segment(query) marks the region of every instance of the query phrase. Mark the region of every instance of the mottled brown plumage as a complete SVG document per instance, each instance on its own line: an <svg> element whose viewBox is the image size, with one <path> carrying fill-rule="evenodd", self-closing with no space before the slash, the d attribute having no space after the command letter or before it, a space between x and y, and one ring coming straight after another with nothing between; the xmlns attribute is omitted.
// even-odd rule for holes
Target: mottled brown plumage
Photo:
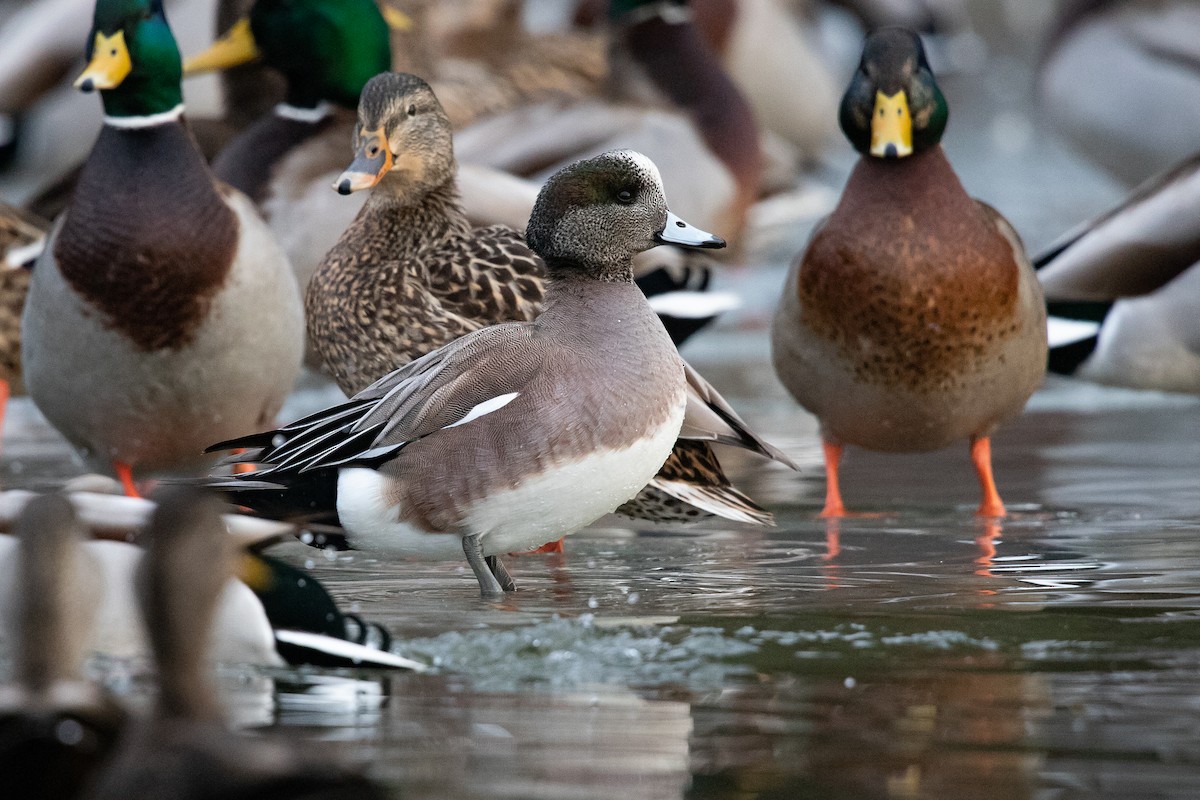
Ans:
<svg viewBox="0 0 1200 800"><path fill-rule="evenodd" d="M21 363L21 319L32 273L26 267L31 265L36 253L29 248L36 243L44 241L48 223L16 208L0 202L0 251L5 257L5 263L0 266L0 380L7 381L11 394L21 394L24 390Z"/></svg>
<svg viewBox="0 0 1200 800"><path fill-rule="evenodd" d="M305 307L310 341L345 392L352 395L394 369L469 332L502 321L530 321L541 311L546 267L516 231L500 226L472 230L459 204L454 182L455 169L449 121L429 86L413 75L379 75L365 87L360 107L359 132L384 130L396 164L380 179L359 216L322 263L309 285ZM707 442L696 442L672 454L661 482L620 508L628 516L656 521L677 521L715 514L769 524L772 517L730 486ZM694 504L680 496L703 497L702 514L693 513ZM367 154L360 150L355 164L367 164Z"/></svg>

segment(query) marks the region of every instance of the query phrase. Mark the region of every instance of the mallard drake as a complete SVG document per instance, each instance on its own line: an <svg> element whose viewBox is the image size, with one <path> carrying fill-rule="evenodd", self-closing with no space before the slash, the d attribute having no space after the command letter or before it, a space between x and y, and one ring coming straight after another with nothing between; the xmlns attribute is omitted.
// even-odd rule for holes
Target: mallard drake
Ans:
<svg viewBox="0 0 1200 800"><path fill-rule="evenodd" d="M262 552L267 545L295 536L294 526L239 514L225 514L221 519L238 548L238 579L229 581L216 611L210 653L217 662L277 666L283 663L421 669L425 666L387 651L391 638L385 629L340 610L328 592L314 576ZM141 660L150 656L132 580L144 557L143 545L156 504L148 499L74 491L64 495L87 538L81 545L90 581L100 587L84 639L84 651L125 660ZM0 535L0 608L17 608L21 601L20 561L23 550L17 537ZM10 529L27 509L37 507L38 497L29 491L14 490L0 493L0 530ZM19 639L19 629L0 623L0 653ZM367 646L368 639L381 648Z"/></svg>
<svg viewBox="0 0 1200 800"><path fill-rule="evenodd" d="M1070 232L1033 260L1047 300L1051 348L1049 364L1051 370L1103 383L1146 389L1200 393L1200 323L1197 319L1200 295L1200 155L1196 155L1139 187L1121 204Z"/></svg>
<svg viewBox="0 0 1200 800"><path fill-rule="evenodd" d="M346 394L357 393L392 370L485 325L514 320L532 321L543 307L547 268L516 230L501 226L472 229L457 198L451 125L432 89L419 77L402 73L384 73L370 80L361 95L354 161L336 182L342 194L370 188L370 197L360 214L315 272L305 299L309 340ZM691 520L710 513L745 522L770 524L772 516L730 485L706 442L681 443L646 495L622 507L623 512L641 519Z"/></svg>
<svg viewBox="0 0 1200 800"><path fill-rule="evenodd" d="M799 403L820 419L828 481L824 517L845 514L837 480L839 460L844 444L897 452L933 450L968 437L984 496L978 514L1001 517L1005 511L992 477L989 437L998 424L1019 413L1044 376L1047 347L1044 301L1037 279L1015 231L994 209L967 196L939 144L948 116L948 106L929 69L920 38L908 29L888 28L867 37L861 62L841 102L840 123L850 142L862 154L833 213L816 228L803 254L792 264L772 329L773 361L778 376Z"/></svg>
<svg viewBox="0 0 1200 800"><path fill-rule="evenodd" d="M389 27L374 0L351 0L333 3L328 0L256 0L247 16L234 24L211 48L187 60L188 75L226 69L258 60L281 73L285 80L285 99L234 138L213 161L213 172L256 202L288 256L300 286L304 287L320 259L353 218L357 209L332 197L327 187L341 167L343 149L353 130L355 110L362 87L370 77L391 67Z"/></svg>
<svg viewBox="0 0 1200 800"><path fill-rule="evenodd" d="M531 322L509 322L475 330L389 374L342 404L270 433L215 445L214 449L255 448L234 460L257 464L261 471L213 481L253 508L262 489L293 493L301 509L318 502L335 506L352 546L366 551L443 558L464 552L484 595L514 588L498 554L529 550L582 527L621 505L653 480L678 438L741 442L748 436L731 408L681 360L663 326L633 282L632 256L661 242L708 248L723 246L722 240L688 225L667 210L660 177L650 159L630 151L614 151L563 169L541 189L526 238L545 263L548 278L542 312ZM267 490L265 501L280 504L279 493ZM365 155L386 159L385 153L368 150ZM759 452L770 448L753 440Z"/></svg>
<svg viewBox="0 0 1200 800"><path fill-rule="evenodd" d="M17 589L2 609L15 633L12 679L0 687L0 777L8 797L71 800L91 781L114 746L125 717L119 706L99 687L83 677L83 665L91 624L103 592L83 544L83 535L70 506L62 497L46 496L29 504L16 527L21 546L16 570Z"/></svg>
<svg viewBox="0 0 1200 800"><path fill-rule="evenodd" d="M1038 70L1039 109L1076 147L1079 154L1131 187L1187 158L1196 148L1195 130L1200 126L1200 6L1192 0L1078 0L1065 6L1062 17L1047 46Z"/></svg>
<svg viewBox="0 0 1200 800"><path fill-rule="evenodd" d="M269 426L298 373L303 346L302 305L289 264L247 197L214 180L182 120L180 55L159 3L150 0L98 0L89 51L91 61L76 83L83 91L101 90L106 123L85 165L68 210L59 218L35 266L22 323L22 353L27 387L38 408L69 441L99 459L110 461L132 493L131 468L170 469L196 460L205 443L224 433L238 435Z"/></svg>
<svg viewBox="0 0 1200 800"><path fill-rule="evenodd" d="M236 735L228 730L208 672L209 636L215 612L232 571L234 553L219 516L219 504L211 498L195 497L195 491L175 486L163 499L151 518L146 557L137 574L137 594L153 652L159 690L150 716L128 723L115 754L93 788L90 798L130 800L170 797L283 797L302 792L305 797L345 797L384 798L382 790L357 772L339 765L326 749L312 753L281 737Z"/></svg>

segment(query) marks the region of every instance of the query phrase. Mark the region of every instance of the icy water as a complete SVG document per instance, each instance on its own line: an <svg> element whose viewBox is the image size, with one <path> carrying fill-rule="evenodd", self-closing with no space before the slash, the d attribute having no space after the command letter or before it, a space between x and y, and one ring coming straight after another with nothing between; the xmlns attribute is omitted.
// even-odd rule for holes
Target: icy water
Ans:
<svg viewBox="0 0 1200 800"><path fill-rule="evenodd" d="M976 521L977 489L965 447L919 456L885 456L852 449L843 468L847 504L864 515L829 524L817 518L824 488L815 422L795 406L775 380L767 359L765 323L783 277L782 264L804 241L811 218L765 229L750 268L725 274L720 282L744 296L745 308L690 345L685 353L759 431L802 463L800 474L731 454L723 457L738 484L776 513L773 530L715 524L689 531L641 531L611 519L567 539L565 555L510 559L519 590L502 602L483 602L464 563L385 563L359 554L330 557L298 545L284 547L286 557L317 572L343 606L391 629L398 651L436 665L427 675L280 670L267 676L236 671L225 681L229 703L245 723L285 729L347 752L408 798L575 798L1058 800L1078 798L1196 798L1200 792L1200 400L1052 380L994 441L996 473L1012 516L1000 524ZM1037 127L1027 99L1028 69L1000 50L987 77L945 81L954 112L945 146L969 189L1000 208L1034 248L1118 198L1119 188L1087 169ZM23 399L9 411L0 476L5 487L54 485L83 468ZM837 195L851 159L845 155L806 189L814 217Z"/></svg>
<svg viewBox="0 0 1200 800"><path fill-rule="evenodd" d="M569 537L565 555L510 559L520 589L502 602L484 602L463 564L384 563L360 554L331 557L297 545L283 548L290 559L313 568L344 606L388 627L397 636L396 650L436 665L431 675L335 674L363 680L328 684L329 672L277 671L274 692L244 672L225 682L239 717L329 742L370 765L371 773L415 798L1192 798L1200 789L1200 507L1196 487L1198 400L1053 381L1035 397L1028 412L994 439L998 480L1013 513L1004 523L982 523L972 516L977 490L965 448L911 458L850 451L843 474L847 502L865 515L835 523L817 519L823 491L815 426L768 379L759 335L727 333L695 361L721 385L755 390L733 400L767 435L801 460L802 473L731 459L735 480L776 512L780 526L767 530L715 525L692 531L638 531L618 522ZM78 469L24 401L17 402L2 467L7 485L43 485Z"/></svg>

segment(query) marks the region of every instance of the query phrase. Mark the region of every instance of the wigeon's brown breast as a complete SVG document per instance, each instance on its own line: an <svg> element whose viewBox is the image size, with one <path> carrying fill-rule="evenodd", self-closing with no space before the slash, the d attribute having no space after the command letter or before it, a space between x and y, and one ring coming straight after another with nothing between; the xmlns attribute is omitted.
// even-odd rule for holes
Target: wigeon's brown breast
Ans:
<svg viewBox="0 0 1200 800"><path fill-rule="evenodd" d="M863 382L927 392L951 390L982 368L995 348L1020 331L1017 310L1019 269L1011 241L996 227L986 211L966 194L939 148L928 153L896 161L862 160L851 176L839 206L814 237L803 257L797 289L803 322L815 335L835 344L847 367Z"/></svg>

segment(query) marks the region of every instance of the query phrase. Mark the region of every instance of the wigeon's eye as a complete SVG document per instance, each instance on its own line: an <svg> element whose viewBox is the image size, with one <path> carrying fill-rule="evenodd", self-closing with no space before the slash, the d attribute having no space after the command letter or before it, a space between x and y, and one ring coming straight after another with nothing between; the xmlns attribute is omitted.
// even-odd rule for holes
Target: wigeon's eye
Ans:
<svg viewBox="0 0 1200 800"><path fill-rule="evenodd" d="M617 199L623 204L632 204L634 200L634 193L629 190L620 190L617 195Z"/></svg>
<svg viewBox="0 0 1200 800"><path fill-rule="evenodd" d="M415 104L410 104L407 110L407 114L411 117L416 115L416 109Z"/></svg>

